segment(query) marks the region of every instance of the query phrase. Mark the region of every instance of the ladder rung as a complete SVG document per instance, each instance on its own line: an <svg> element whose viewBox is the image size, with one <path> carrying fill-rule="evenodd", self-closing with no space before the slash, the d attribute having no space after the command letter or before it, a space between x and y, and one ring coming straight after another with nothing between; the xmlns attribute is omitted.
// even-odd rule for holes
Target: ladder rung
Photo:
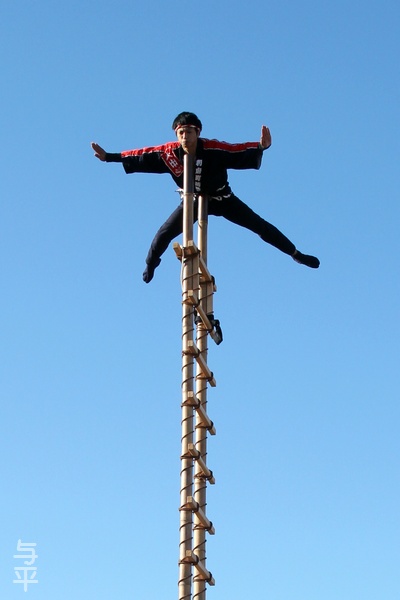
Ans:
<svg viewBox="0 0 400 600"><path fill-rule="evenodd" d="M184 351L184 353L197 357L199 353L199 350L193 340L189 340L188 343L186 351Z"/></svg>
<svg viewBox="0 0 400 600"><path fill-rule="evenodd" d="M204 326L209 333L211 333L213 329L213 325L211 323L208 316L201 306L202 305L198 305L197 307L196 305L196 310Z"/></svg>
<svg viewBox="0 0 400 600"><path fill-rule="evenodd" d="M181 559L180 563L191 564L197 569L198 574L194 579L205 581L211 586L215 586L215 581L213 577L211 572L207 570L205 566L196 554L191 550L186 550L185 557Z"/></svg>
<svg viewBox="0 0 400 600"><path fill-rule="evenodd" d="M209 271L207 266L203 258L201 257L200 256L199 267L200 265L200 270L205 281L207 281L213 283L213 278Z"/></svg>
<svg viewBox="0 0 400 600"><path fill-rule="evenodd" d="M216 435L216 430L213 421L209 418L205 410L200 401L194 393L193 391L188 391L186 400L182 404L182 406L193 406L197 412L199 417L200 421L196 426L196 428L203 428L207 429L210 433L210 435Z"/></svg>
<svg viewBox="0 0 400 600"><path fill-rule="evenodd" d="M193 497L189 496L187 500L185 505L181 507L180 511L192 511L200 523L202 528L208 531L211 535L215 535L215 530L213 525L211 521L207 517L197 501L195 501Z"/></svg>
<svg viewBox="0 0 400 600"><path fill-rule="evenodd" d="M207 530L210 535L215 535L215 529L212 522L207 517L197 501L195 501L193 497L188 497L188 503L190 503L192 507L192 511L193 511L199 523L197 527L201 526L201 528Z"/></svg>
<svg viewBox="0 0 400 600"><path fill-rule="evenodd" d="M203 374L204 375L196 376L201 379L207 379L212 387L216 387L216 381L211 370L210 370L201 354L194 341L189 340L185 353L194 356Z"/></svg>
<svg viewBox="0 0 400 600"><path fill-rule="evenodd" d="M174 250L176 254L178 259L181 259L182 255L182 249L181 245L177 242L174 242L173 245L173 250Z"/></svg>
<svg viewBox="0 0 400 600"><path fill-rule="evenodd" d="M197 412L200 419L200 422L196 424L196 428L202 428L206 429L210 432L211 436L216 434L216 430L213 422L209 417L200 403L197 407L196 405L195 408Z"/></svg>
<svg viewBox="0 0 400 600"><path fill-rule="evenodd" d="M190 454L196 461L199 467L202 472L202 475L195 475L198 477L203 477L208 480L210 484L215 484L215 479L212 470L209 469L202 458L199 451L196 449L194 444L188 444L188 450Z"/></svg>
<svg viewBox="0 0 400 600"><path fill-rule="evenodd" d="M189 255L195 255L199 253L199 251L196 245L193 240L188 240L187 245L185 246L181 246L178 242L174 242L173 244L173 248L179 260L182 260L183 257Z"/></svg>
<svg viewBox="0 0 400 600"><path fill-rule="evenodd" d="M211 586L215 586L215 581L213 577L211 572L208 571L208 578L205 578L203 575L199 574L193 577L193 581L195 582L198 581L204 581L210 585Z"/></svg>
<svg viewBox="0 0 400 600"><path fill-rule="evenodd" d="M210 320L208 316L201 306L200 302L197 296L193 290L189 290L185 299L184 300L185 303L195 307L198 314L205 328L212 338L217 344L220 343L220 339Z"/></svg>
<svg viewBox="0 0 400 600"><path fill-rule="evenodd" d="M188 391L186 400L181 404L183 405L197 407L200 403L200 402L196 395L195 395L193 391Z"/></svg>
<svg viewBox="0 0 400 600"><path fill-rule="evenodd" d="M181 261L185 254L185 249L187 252L187 254L194 255L200 252L199 251L193 240L189 240L186 247L181 246L178 242L173 242L173 249L178 259ZM200 255L199 260L199 264L201 275L203 280L212 284L214 292L217 291L217 287L215 281L213 277L210 273L204 260Z"/></svg>
<svg viewBox="0 0 400 600"><path fill-rule="evenodd" d="M187 243L187 245L182 247L184 255L187 251L187 254L192 255L194 255L199 254L199 250L193 240L188 240Z"/></svg>
<svg viewBox="0 0 400 600"><path fill-rule="evenodd" d="M196 428L200 428L207 429L210 433L210 435L216 435L216 429L213 422L208 416L205 412L202 406L201 405L198 407L196 407L196 411L197 411L200 417L200 421L197 425L196 423Z"/></svg>

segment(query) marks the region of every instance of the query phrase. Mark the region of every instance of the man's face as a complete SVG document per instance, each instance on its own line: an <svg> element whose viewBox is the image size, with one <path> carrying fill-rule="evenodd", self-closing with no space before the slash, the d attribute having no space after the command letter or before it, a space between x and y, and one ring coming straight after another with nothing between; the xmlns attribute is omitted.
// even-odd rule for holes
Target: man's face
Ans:
<svg viewBox="0 0 400 600"><path fill-rule="evenodd" d="M195 154L197 145L197 141L199 136L199 131L195 127L191 126L182 126L177 129L176 133L178 140L182 147L185 152L191 154Z"/></svg>

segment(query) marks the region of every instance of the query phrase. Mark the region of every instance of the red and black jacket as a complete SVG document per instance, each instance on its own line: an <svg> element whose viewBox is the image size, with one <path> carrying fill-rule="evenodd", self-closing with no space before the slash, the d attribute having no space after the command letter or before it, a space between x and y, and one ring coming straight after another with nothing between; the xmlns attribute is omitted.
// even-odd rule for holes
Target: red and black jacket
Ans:
<svg viewBox="0 0 400 600"><path fill-rule="evenodd" d="M196 152L195 175L195 192L207 194L213 197L229 197L232 192L228 182L227 169L260 169L263 151L258 142L250 142L234 144L201 138L199 138ZM183 188L183 150L178 141L175 141L158 146L126 151L119 154L106 153L106 162L122 162L126 173L169 173L179 187Z"/></svg>

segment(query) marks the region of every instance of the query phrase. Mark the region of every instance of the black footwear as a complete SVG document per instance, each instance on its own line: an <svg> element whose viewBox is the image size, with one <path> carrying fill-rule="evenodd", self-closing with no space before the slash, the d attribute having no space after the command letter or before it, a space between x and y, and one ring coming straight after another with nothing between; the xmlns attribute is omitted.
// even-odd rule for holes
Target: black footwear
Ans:
<svg viewBox="0 0 400 600"><path fill-rule="evenodd" d="M143 273L143 280L145 283L149 283L153 278L155 269L158 267L161 262L161 258L156 258L151 261L151 262L146 264L146 267L144 272Z"/></svg>
<svg viewBox="0 0 400 600"><path fill-rule="evenodd" d="M303 254L297 250L296 250L292 257L297 263L302 264L315 269L319 267L320 263L319 259L313 256Z"/></svg>

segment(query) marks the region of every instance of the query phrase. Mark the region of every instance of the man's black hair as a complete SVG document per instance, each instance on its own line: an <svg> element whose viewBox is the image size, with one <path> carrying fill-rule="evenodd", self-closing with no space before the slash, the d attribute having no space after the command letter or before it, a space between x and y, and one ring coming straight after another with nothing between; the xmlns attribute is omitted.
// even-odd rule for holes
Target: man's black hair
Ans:
<svg viewBox="0 0 400 600"><path fill-rule="evenodd" d="M202 129L202 124L200 120L194 113L188 112L181 112L174 120L171 128L175 131L178 126L191 125L195 126L200 132Z"/></svg>

